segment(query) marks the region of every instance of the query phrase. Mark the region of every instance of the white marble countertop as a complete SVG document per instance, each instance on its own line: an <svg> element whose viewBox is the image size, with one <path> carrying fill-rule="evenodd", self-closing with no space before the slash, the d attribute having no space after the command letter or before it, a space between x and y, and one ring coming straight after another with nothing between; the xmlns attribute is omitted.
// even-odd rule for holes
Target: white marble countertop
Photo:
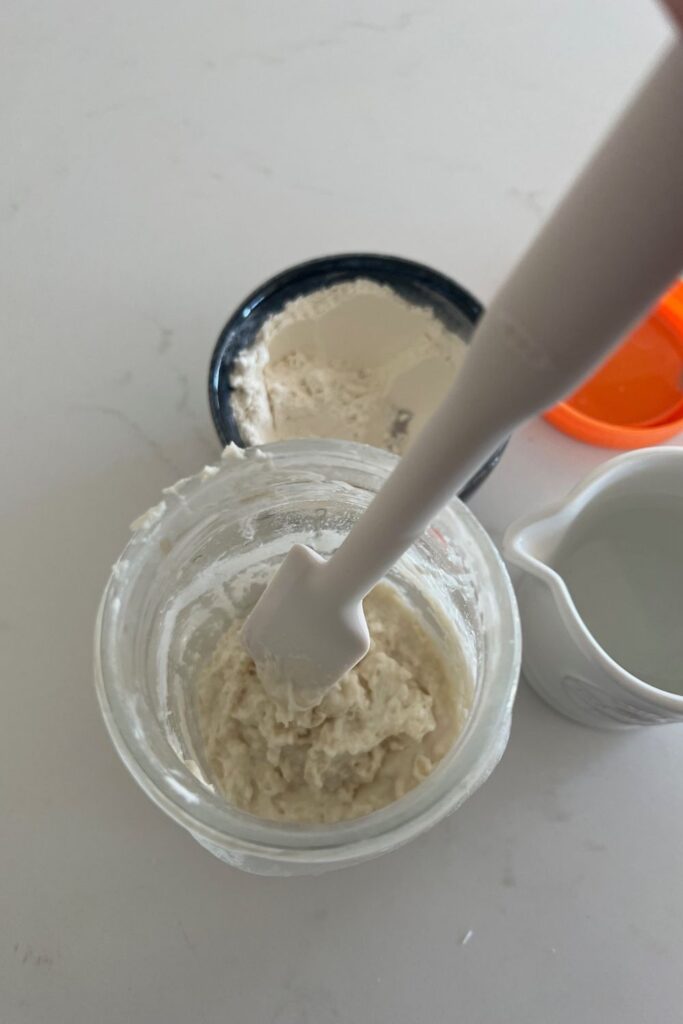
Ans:
<svg viewBox="0 0 683 1024"><path fill-rule="evenodd" d="M493 777L456 815L417 842L380 861L311 880L266 880L247 876L216 861L147 801L120 765L100 723L92 687L91 634L98 596L135 515L155 501L162 487L211 460L218 451L205 400L207 361L216 333L241 296L274 271L312 255L355 249L399 253L435 264L486 301L670 33L663 16L650 0L497 0L416 0L403 8L387 0L161 3L5 0L1 17L0 314L2 320L0 550L0 815L0 1018L4 1024L215 1024L329 1024L333 1022L535 1024L675 1022L681 1015L683 788L683 726L606 735L562 720L522 686L509 748ZM560 494L609 453L580 446L538 422L521 431L473 507L495 534L516 516Z"/></svg>

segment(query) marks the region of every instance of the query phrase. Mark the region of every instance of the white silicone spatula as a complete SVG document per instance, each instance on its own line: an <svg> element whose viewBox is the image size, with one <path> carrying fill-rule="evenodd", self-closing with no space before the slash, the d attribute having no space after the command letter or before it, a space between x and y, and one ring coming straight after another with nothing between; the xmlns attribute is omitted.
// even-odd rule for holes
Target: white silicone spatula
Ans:
<svg viewBox="0 0 683 1024"><path fill-rule="evenodd" d="M424 529L449 498L517 425L572 391L666 287L683 266L683 42L670 49L498 294L479 324L465 362L450 393L335 554L327 561L301 545L291 550L247 620L242 638L270 695L296 708L316 704L327 690L368 651L369 637L361 600Z"/></svg>

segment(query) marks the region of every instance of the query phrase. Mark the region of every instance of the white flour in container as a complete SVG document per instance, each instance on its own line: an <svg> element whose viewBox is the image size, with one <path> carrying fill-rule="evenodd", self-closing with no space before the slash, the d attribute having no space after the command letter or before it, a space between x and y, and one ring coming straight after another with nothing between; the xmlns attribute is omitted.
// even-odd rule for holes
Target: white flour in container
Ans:
<svg viewBox="0 0 683 1024"><path fill-rule="evenodd" d="M250 445L304 437L329 437L371 444L402 454L449 389L464 358L466 343L450 330L429 309L411 304L387 287L363 278L325 288L294 300L265 322L253 344L236 358L231 376L233 410L244 442Z"/></svg>

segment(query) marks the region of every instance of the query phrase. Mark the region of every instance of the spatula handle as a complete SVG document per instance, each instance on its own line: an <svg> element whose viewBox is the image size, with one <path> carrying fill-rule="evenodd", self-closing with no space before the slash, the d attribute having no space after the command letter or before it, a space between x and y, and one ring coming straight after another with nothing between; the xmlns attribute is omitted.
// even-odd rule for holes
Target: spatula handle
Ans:
<svg viewBox="0 0 683 1024"><path fill-rule="evenodd" d="M671 47L497 295L476 330L468 355L451 391L326 567L326 584L342 604L362 598L421 533L439 510L515 427L574 389L649 307L683 267L683 43L679 41Z"/></svg>

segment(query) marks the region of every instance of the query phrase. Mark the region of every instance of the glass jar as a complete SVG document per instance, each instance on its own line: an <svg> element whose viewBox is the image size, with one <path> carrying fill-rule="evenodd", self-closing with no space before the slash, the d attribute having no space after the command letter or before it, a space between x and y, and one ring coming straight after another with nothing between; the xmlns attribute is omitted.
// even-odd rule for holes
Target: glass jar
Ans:
<svg viewBox="0 0 683 1024"><path fill-rule="evenodd" d="M307 440L266 445L262 450L228 448L220 464L168 488L161 502L134 524L133 536L114 567L102 598L95 630L96 691L111 739L129 771L152 800L222 861L264 875L312 874L356 863L394 849L427 830L460 805L489 776L506 747L519 671L521 644L517 607L506 569L486 533L465 505L455 499L395 566L388 577L448 649L448 639L439 623L449 620L458 635L472 681L471 708L464 729L449 752L426 779L397 801L363 818L326 825L282 824L259 819L228 804L204 776L193 711L193 681L196 669L235 613L235 601L248 608L292 543L303 542L325 555L333 552L397 463L395 455L367 446L328 440ZM235 597L235 579L251 581Z"/></svg>

